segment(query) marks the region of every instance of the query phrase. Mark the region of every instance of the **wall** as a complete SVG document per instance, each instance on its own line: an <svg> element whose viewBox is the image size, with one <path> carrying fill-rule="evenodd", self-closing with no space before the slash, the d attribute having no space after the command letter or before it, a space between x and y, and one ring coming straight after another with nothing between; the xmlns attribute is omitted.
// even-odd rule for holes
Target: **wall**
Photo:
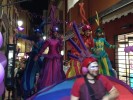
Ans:
<svg viewBox="0 0 133 100"><path fill-rule="evenodd" d="M98 13L105 10L106 9L119 2L121 0L83 0L84 4L84 8L86 13L86 18L90 18L88 17L93 16L95 15L95 11L99 12ZM79 11L79 4L78 6L79 3L79 2L72 8L71 9L68 14L69 14L70 18L69 17L70 21L74 21L74 19L77 23L81 23L81 19Z"/></svg>
<svg viewBox="0 0 133 100"><path fill-rule="evenodd" d="M122 29L121 27L127 24L133 24L133 19L132 21L133 15L133 14L128 14L128 16L124 16L119 19L117 19L108 23L106 23L103 25L104 31L106 35L106 38L109 43L114 44L115 40L114 42L115 39L115 36L118 35L127 33L132 32L133 32L133 27L125 29ZM109 59L110 57L111 61L113 61L114 64L115 55L114 57L115 54L114 53L115 51L111 49L107 49L108 55L109 53Z"/></svg>
<svg viewBox="0 0 133 100"><path fill-rule="evenodd" d="M95 15L95 11L99 12L97 13L101 12L115 4L119 2L121 0L89 0L88 7L88 9L90 9L89 15L92 16L94 16Z"/></svg>
<svg viewBox="0 0 133 100"><path fill-rule="evenodd" d="M82 21L82 19L80 15L79 8L79 3L80 2L76 3L74 7L70 9L69 14L68 12L69 16L69 21L76 21L77 23L81 23ZM84 2L84 7L86 14L86 18L90 17L88 15L88 0L83 0Z"/></svg>

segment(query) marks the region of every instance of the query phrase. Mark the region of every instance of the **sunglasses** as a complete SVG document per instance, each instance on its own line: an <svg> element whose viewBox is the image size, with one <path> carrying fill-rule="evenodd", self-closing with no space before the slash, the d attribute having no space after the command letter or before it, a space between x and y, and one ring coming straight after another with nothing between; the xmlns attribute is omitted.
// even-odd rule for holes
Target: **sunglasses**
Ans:
<svg viewBox="0 0 133 100"><path fill-rule="evenodd" d="M92 70L98 70L99 69L98 66L90 66L89 69Z"/></svg>

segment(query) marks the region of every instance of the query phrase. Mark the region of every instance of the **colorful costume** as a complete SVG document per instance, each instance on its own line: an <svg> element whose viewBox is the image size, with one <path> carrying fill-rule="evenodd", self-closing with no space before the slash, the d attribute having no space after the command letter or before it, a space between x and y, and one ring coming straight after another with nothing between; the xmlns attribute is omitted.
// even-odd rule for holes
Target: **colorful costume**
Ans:
<svg viewBox="0 0 133 100"><path fill-rule="evenodd" d="M72 59L70 59L70 67L67 72L66 75L67 78L73 77L81 74L80 71L81 70L80 66L80 62L76 60ZM78 54L74 48L70 50L72 51L71 52L74 54Z"/></svg>
<svg viewBox="0 0 133 100"><path fill-rule="evenodd" d="M31 52L27 53L29 54L29 57L26 62L26 65L22 79L22 85L24 92L25 90L24 94L26 98L31 92L32 91L34 90L35 83L36 77L36 73L40 72L41 67L42 63L42 61L40 57L39 58L35 63L34 58L38 53L39 50L40 52L40 48L41 49L44 42L44 40L37 40L37 37L35 36L31 37L24 35L20 34L16 34L16 37L19 38L25 39L27 40L34 41L35 44L33 46ZM36 37L36 39L32 38L35 37Z"/></svg>
<svg viewBox="0 0 133 100"><path fill-rule="evenodd" d="M109 48L115 48L115 46L114 45L110 45L106 40L105 38L98 37L94 39L95 46L96 47L92 48L94 55L98 60L99 66L100 66L100 70L99 70L101 74L107 75L110 76L115 76L115 74L112 68L112 67L109 57L108 59L108 55L105 50L104 47L105 46ZM99 32L101 31L102 33L101 29L97 29L98 33Z"/></svg>
<svg viewBox="0 0 133 100"><path fill-rule="evenodd" d="M70 67L67 72L66 75L67 78L73 77L81 74L80 71L81 70L80 66L80 62L74 59L70 59ZM71 53L75 55L79 55L79 54L75 49L73 46L71 49ZM79 44L80 45L76 39L75 37L74 40L77 44ZM71 44L70 43L70 45L71 45Z"/></svg>
<svg viewBox="0 0 133 100"><path fill-rule="evenodd" d="M84 41L85 45L89 50L90 51L93 46L94 48L94 41L92 35L92 31L90 25L85 25L82 27L82 31L85 33L82 35L82 37Z"/></svg>
<svg viewBox="0 0 133 100"><path fill-rule="evenodd" d="M93 35L89 32L93 32L91 31L91 27L89 25L85 25L82 27L82 31L84 32L84 35L82 35L82 40L83 38L86 48L87 46L87 48L89 52L91 48L94 47L94 42L92 36ZM70 61L71 65L70 70L68 70L69 72L70 73L66 75L70 77L71 76L76 76L81 74L81 66L79 61L72 59L71 58L71 63ZM79 54L75 49L75 48L70 49L72 50L72 54L79 56ZM79 48L80 47L80 43L79 43L78 39L75 38L75 40L76 42L74 43L78 44Z"/></svg>
<svg viewBox="0 0 133 100"><path fill-rule="evenodd" d="M48 47L49 47L48 55L47 53L44 58L43 67L40 73L38 83L38 90L39 90L47 86L51 85L55 83L57 83L65 79L65 74L63 70L63 58L60 53L61 50L63 45L63 41L62 40L55 37L53 38L54 33L55 32L51 33L51 38L47 39L44 44L39 53L38 56L42 55L43 51Z"/></svg>

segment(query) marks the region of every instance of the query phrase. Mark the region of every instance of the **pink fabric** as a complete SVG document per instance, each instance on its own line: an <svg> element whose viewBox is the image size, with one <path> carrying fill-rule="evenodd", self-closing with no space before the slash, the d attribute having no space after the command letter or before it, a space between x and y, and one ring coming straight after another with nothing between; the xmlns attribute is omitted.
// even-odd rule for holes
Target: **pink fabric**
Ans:
<svg viewBox="0 0 133 100"><path fill-rule="evenodd" d="M39 90L47 86L51 85L55 83L57 83L61 81L65 78L65 75L63 69L63 59L61 55L60 56L60 51L62 47L62 42L60 40L56 39L49 39L44 43L43 47L40 52L39 55L41 55L46 48L49 47L49 51L47 55L45 55L44 60L43 67L40 73L39 79L38 82L38 88Z"/></svg>

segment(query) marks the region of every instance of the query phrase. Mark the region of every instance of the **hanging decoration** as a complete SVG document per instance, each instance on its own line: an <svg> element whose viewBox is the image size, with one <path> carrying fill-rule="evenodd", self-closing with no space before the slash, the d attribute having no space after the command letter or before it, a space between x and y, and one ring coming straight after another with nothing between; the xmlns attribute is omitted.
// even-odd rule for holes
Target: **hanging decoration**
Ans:
<svg viewBox="0 0 133 100"><path fill-rule="evenodd" d="M2 45L3 43L3 39L1 31L0 34L0 49Z"/></svg>
<svg viewBox="0 0 133 100"><path fill-rule="evenodd" d="M7 59L5 55L0 51L0 64L5 68L7 63Z"/></svg>
<svg viewBox="0 0 133 100"><path fill-rule="evenodd" d="M67 12L69 12L69 11L73 6L74 8L74 5L80 0L67 0Z"/></svg>
<svg viewBox="0 0 133 100"><path fill-rule="evenodd" d="M2 65L0 63L0 83L3 82L5 71L4 73L4 69Z"/></svg>
<svg viewBox="0 0 133 100"><path fill-rule="evenodd" d="M0 97L4 92L5 88L3 80L4 78L5 73L4 69L7 63L7 60L5 56L1 51L0 53ZM1 32L0 33L0 47L1 47L3 42L3 38Z"/></svg>
<svg viewBox="0 0 133 100"><path fill-rule="evenodd" d="M124 50L126 53L133 52L133 46L127 46L129 47L125 47Z"/></svg>
<svg viewBox="0 0 133 100"><path fill-rule="evenodd" d="M82 2L80 3L79 4L80 10L80 14L82 18L82 23L84 24L88 24L90 27L90 25L86 17L85 11L84 8L84 3Z"/></svg>
<svg viewBox="0 0 133 100"><path fill-rule="evenodd" d="M96 22L98 26L100 26L100 22L99 17L97 11L96 12L96 17L95 22Z"/></svg>

